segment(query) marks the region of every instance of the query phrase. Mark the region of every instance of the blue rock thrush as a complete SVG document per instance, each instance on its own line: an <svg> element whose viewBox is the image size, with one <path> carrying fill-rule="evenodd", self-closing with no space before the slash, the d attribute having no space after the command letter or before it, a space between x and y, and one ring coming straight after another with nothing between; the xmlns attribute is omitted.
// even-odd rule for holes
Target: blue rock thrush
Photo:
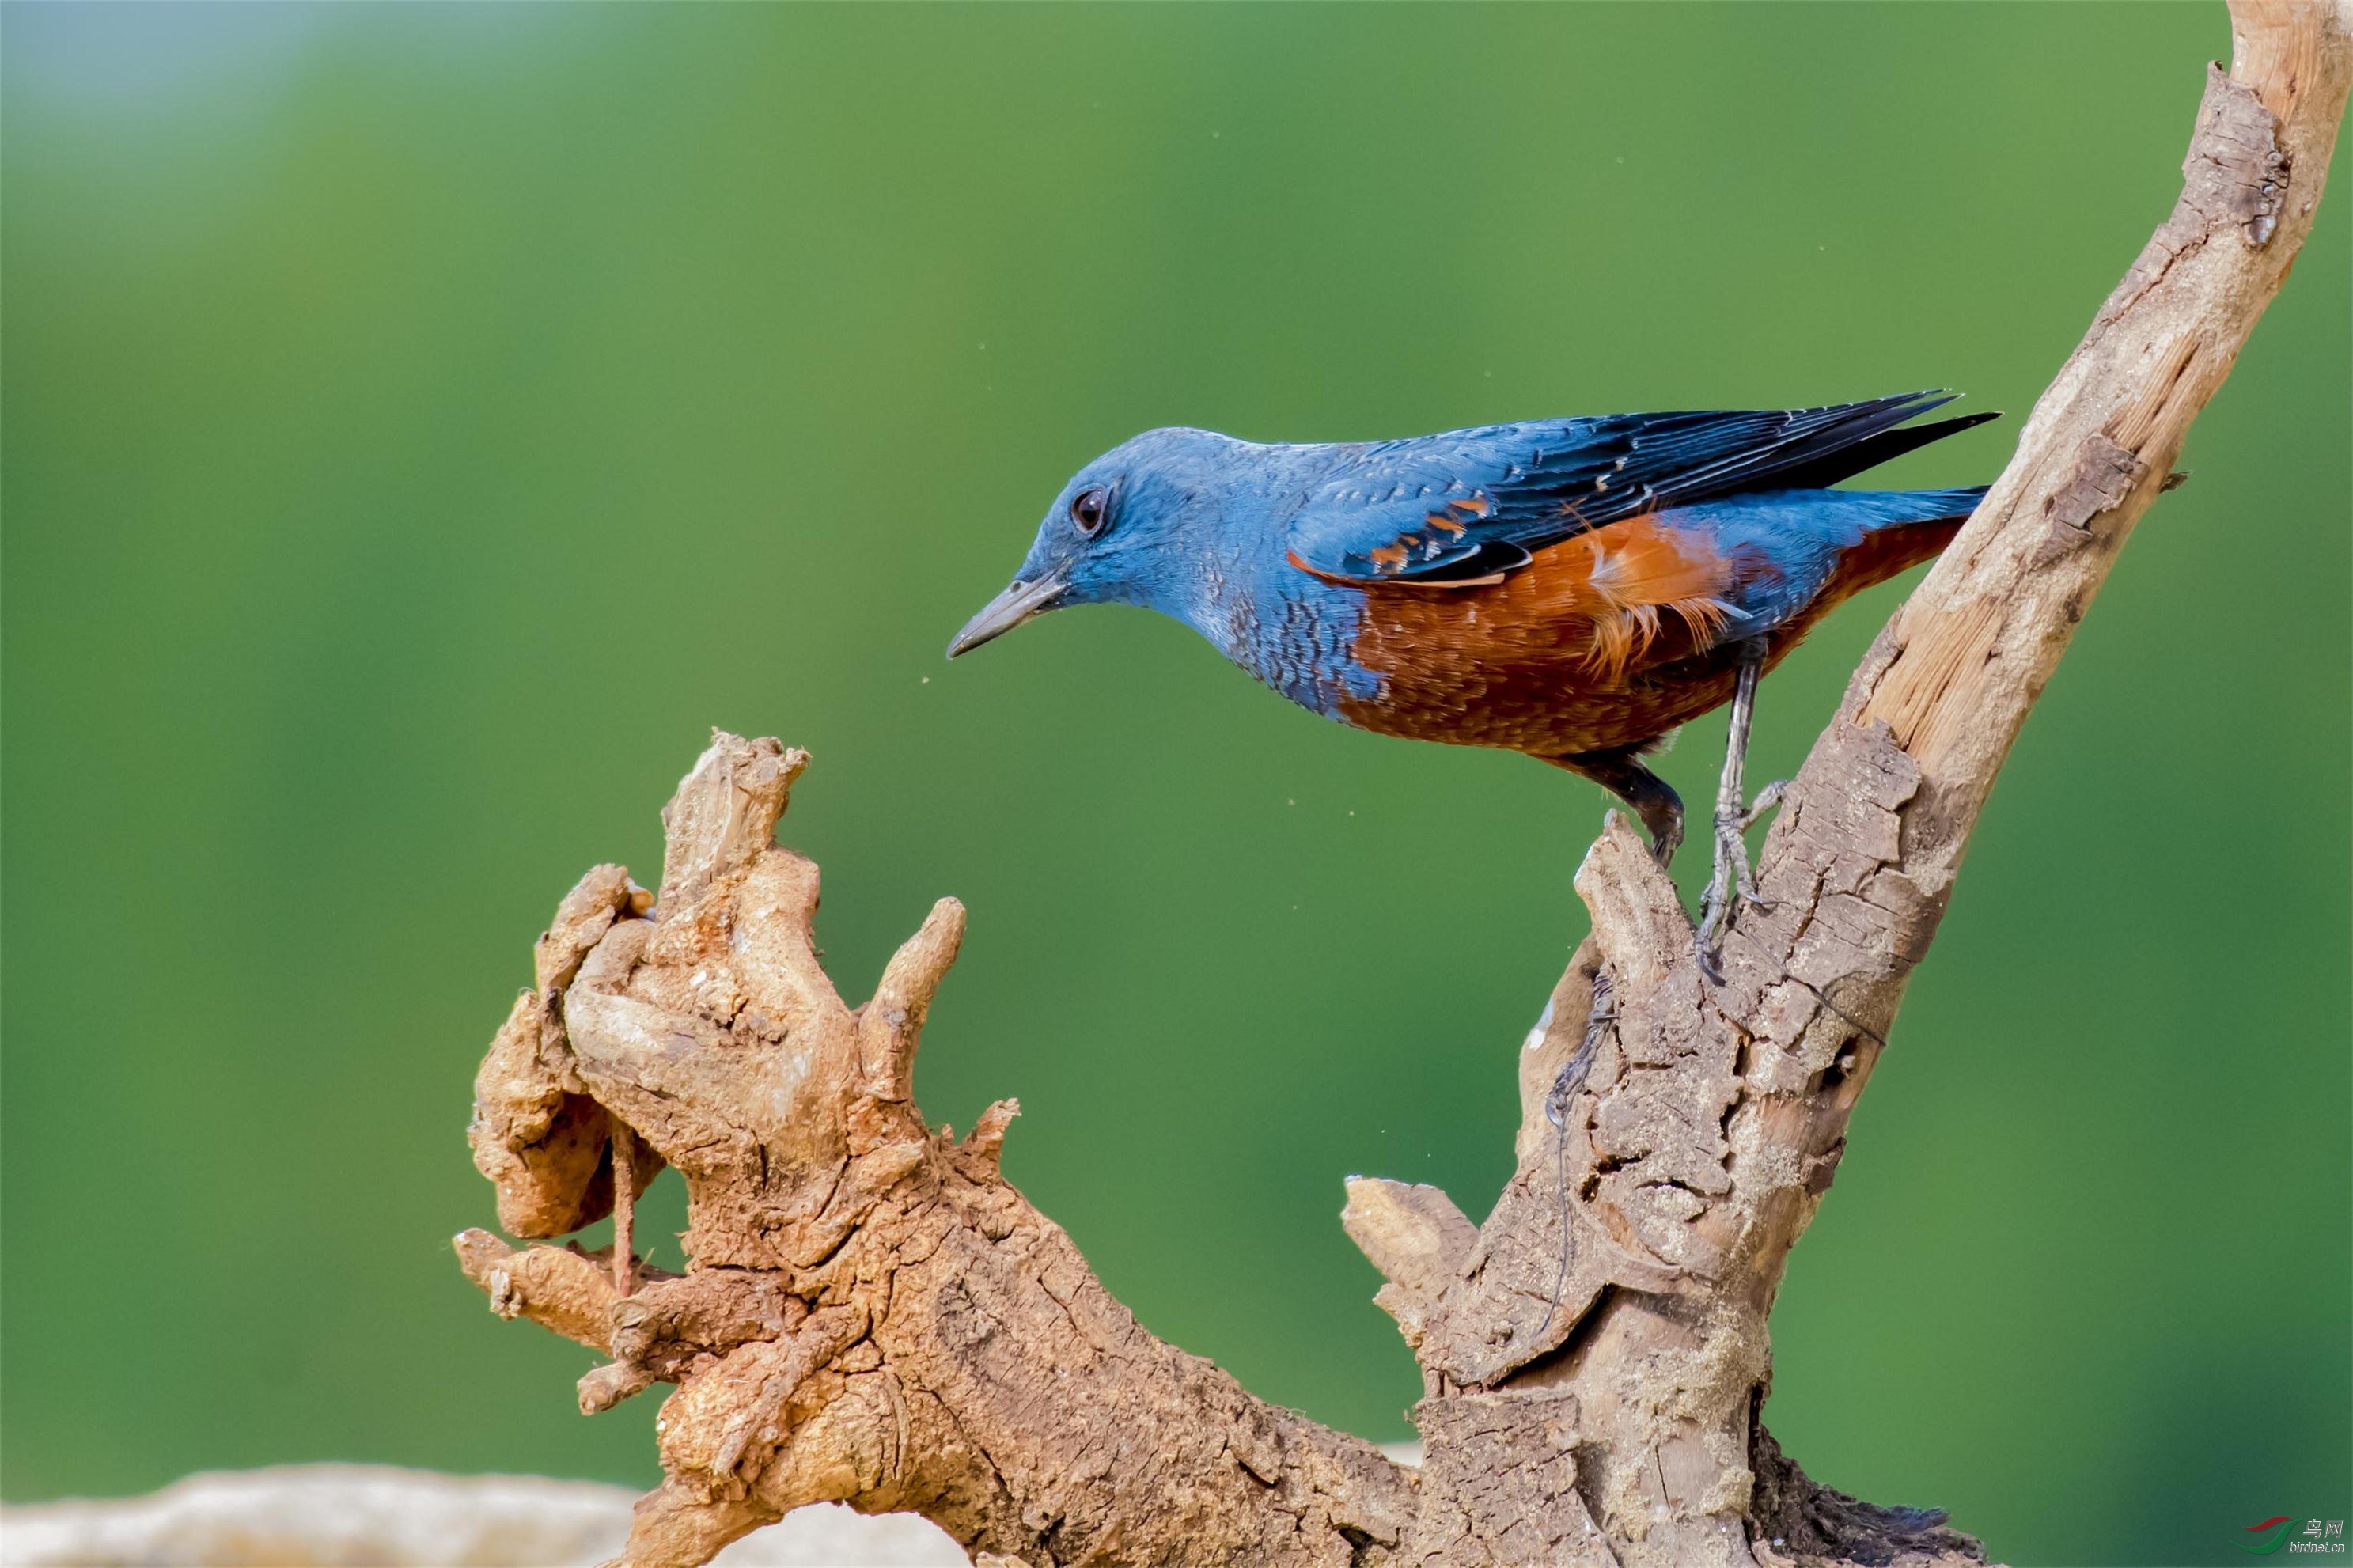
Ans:
<svg viewBox="0 0 2353 1568"><path fill-rule="evenodd" d="M947 651L963 654L1050 609L1091 602L1143 605L1186 622L1240 667L1300 706L1378 733L1517 751L1593 779L1635 810L1664 864L1683 835L1681 800L1641 759L1677 726L1729 700L1734 708L1699 946L1712 955L1737 898L1751 898L1740 776L1757 682L1837 603L1939 552L1984 494L1983 487L1885 492L1829 488L1894 457L1997 416L1985 414L1905 426L1951 398L1926 392L1805 410L1639 414L1533 421L1373 443L1261 445L1189 427L1150 430L1090 462L1059 493L1013 583L964 627Z"/></svg>

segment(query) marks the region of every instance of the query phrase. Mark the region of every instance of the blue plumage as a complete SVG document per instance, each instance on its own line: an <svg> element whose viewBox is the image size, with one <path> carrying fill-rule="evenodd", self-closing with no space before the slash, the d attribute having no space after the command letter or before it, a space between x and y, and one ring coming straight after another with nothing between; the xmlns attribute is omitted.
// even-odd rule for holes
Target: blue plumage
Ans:
<svg viewBox="0 0 2353 1568"><path fill-rule="evenodd" d="M1753 637L1772 632L1806 615L1844 556L1877 531L1966 517L1984 493L1983 487L1918 491L1779 490L1736 496L1659 514L1662 525L1704 533L1713 549L1736 556L1748 552L1770 561L1777 571L1740 579L1730 601L1740 616L1726 636Z"/></svg>
<svg viewBox="0 0 2353 1568"><path fill-rule="evenodd" d="M1665 856L1681 835L1681 805L1638 757L1672 727L1748 689L1837 601L1940 550L1984 490L1851 491L1831 487L1898 454L1995 416L1904 425L1950 398L1915 393L1814 409L1623 415L1515 423L1371 444L1260 445L1195 428L1148 431L1088 464L1056 497L1013 584L964 628L948 651L964 653L1048 609L1086 602L1132 604L1177 617L1286 698L1333 719L1388 733L1517 750L1598 779L1641 811Z"/></svg>

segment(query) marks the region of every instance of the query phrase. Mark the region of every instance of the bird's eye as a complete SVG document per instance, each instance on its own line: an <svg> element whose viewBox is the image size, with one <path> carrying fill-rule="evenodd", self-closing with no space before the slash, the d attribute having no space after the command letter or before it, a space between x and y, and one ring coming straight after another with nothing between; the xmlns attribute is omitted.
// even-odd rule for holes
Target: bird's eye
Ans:
<svg viewBox="0 0 2353 1568"><path fill-rule="evenodd" d="M1103 530L1108 516L1108 494L1100 487L1082 490L1071 503L1071 515L1073 522L1082 535L1092 537Z"/></svg>

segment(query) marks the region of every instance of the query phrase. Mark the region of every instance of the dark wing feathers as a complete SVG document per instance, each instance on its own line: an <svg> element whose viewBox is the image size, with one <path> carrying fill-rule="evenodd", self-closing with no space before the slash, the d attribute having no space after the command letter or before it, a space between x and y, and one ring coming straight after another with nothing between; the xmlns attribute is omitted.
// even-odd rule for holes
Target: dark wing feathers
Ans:
<svg viewBox="0 0 2353 1568"><path fill-rule="evenodd" d="M1998 411L1988 411L1937 421L1926 425L1884 430L1813 459L1775 472L1773 488L1797 489L1828 488L1924 446L2001 416Z"/></svg>
<svg viewBox="0 0 2353 1568"><path fill-rule="evenodd" d="M1533 550L1643 513L1745 491L1826 487L1918 446L1995 416L1968 416L1903 431L1894 427L1952 399L1930 391L1799 411L1708 411L1611 416L1487 427L1358 448L1347 468L1307 503L1293 531L1293 556L1303 568L1326 577L1448 587L1493 579L1526 563Z"/></svg>

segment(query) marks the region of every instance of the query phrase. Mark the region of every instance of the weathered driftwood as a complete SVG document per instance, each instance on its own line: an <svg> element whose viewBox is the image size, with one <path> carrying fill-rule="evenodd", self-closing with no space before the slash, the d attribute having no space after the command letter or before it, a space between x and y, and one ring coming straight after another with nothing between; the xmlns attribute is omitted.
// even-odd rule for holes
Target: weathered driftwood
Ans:
<svg viewBox="0 0 2353 1568"><path fill-rule="evenodd" d="M1519 1168L1482 1226L1433 1188L1353 1182L1345 1223L1389 1282L1380 1293L1425 1370L1419 1468L1253 1397L1216 1368L1148 1336L997 1168L1009 1100L960 1142L925 1126L908 1099L917 1032L962 931L962 908L944 900L857 1010L835 994L811 945L817 869L771 840L803 753L721 734L672 800L659 900L602 867L567 898L479 1079L475 1148L511 1233L556 1237L604 1215L668 1162L688 1184L691 1267L683 1277L468 1231L458 1251L499 1312L529 1317L613 1356L580 1384L585 1410L672 1381L659 1428L667 1483L639 1506L631 1563L696 1564L741 1532L816 1500L925 1513L985 1560L1054 1563L1962 1563L1982 1553L1934 1513L1874 1508L1817 1487L1782 1456L1759 1421L1771 1365L1766 1323L1788 1255L1836 1172L1849 1117L1940 917L1969 834L2013 738L2133 524L2164 486L2189 421L2220 384L2308 232L2353 73L2353 1L2234 5L2234 67L2208 79L2179 202L2025 424L2017 456L1963 532L1879 637L1788 795L1757 869L1765 904L1737 912L1715 980L1694 961L1692 921L1628 824L1613 818L1577 877L1594 927L1556 994L1551 1026L1524 1055ZM1561 1067L1590 1028L1597 1049L1574 1094L1553 1093Z"/></svg>

